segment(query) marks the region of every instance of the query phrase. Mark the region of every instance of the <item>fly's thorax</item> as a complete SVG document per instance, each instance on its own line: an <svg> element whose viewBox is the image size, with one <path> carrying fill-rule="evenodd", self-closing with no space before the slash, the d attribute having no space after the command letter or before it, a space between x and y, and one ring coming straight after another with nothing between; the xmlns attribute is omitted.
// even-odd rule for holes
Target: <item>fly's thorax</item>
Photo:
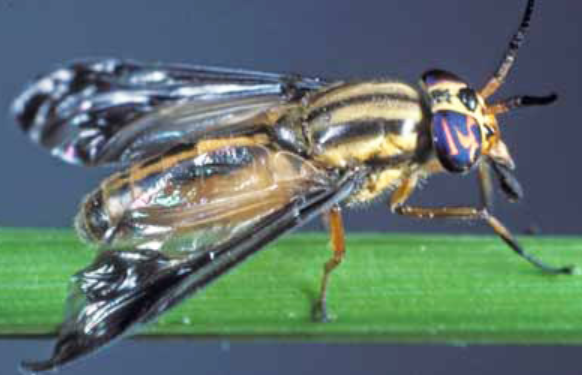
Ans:
<svg viewBox="0 0 582 375"><path fill-rule="evenodd" d="M302 155L306 155L310 149L306 137L303 125L303 107L297 107L288 111L274 122L273 126L269 127L271 139L282 148Z"/></svg>
<svg viewBox="0 0 582 375"><path fill-rule="evenodd" d="M376 80L347 83L336 85L308 98L303 117L303 126L309 146L309 153L316 160L331 167L339 168L385 164L389 165L398 164L419 156L419 153L428 152L425 148L430 145L427 136L427 106L417 88L403 82L391 80Z"/></svg>

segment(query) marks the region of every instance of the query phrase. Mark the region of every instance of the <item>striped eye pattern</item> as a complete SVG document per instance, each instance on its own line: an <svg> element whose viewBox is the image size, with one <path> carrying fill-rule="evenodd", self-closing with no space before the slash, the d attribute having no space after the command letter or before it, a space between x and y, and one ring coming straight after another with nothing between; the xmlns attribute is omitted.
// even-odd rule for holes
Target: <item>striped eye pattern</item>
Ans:
<svg viewBox="0 0 582 375"><path fill-rule="evenodd" d="M462 173L471 169L479 158L482 151L482 140L480 127L473 117L452 111L439 111L433 115L433 119L431 128L433 144L438 158L444 168L450 172L457 173Z"/></svg>

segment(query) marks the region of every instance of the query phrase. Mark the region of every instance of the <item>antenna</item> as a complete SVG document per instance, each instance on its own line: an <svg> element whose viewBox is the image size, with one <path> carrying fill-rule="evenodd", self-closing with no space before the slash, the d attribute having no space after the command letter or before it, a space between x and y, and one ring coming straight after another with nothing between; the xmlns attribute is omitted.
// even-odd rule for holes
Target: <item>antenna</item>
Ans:
<svg viewBox="0 0 582 375"><path fill-rule="evenodd" d="M498 102L491 105L486 108L486 113L494 115L505 113L514 109L522 107L535 106L543 106L551 104L557 100L558 95L554 93L546 96L537 97L539 96L518 96L509 98Z"/></svg>
<svg viewBox="0 0 582 375"><path fill-rule="evenodd" d="M528 0L527 4L521 23L517 32L513 37L505 54L494 75L479 92L480 96L485 99L494 94L497 90L504 82L509 72L515 61L518 51L525 39L525 37L530 25L530 21L533 13L535 0Z"/></svg>

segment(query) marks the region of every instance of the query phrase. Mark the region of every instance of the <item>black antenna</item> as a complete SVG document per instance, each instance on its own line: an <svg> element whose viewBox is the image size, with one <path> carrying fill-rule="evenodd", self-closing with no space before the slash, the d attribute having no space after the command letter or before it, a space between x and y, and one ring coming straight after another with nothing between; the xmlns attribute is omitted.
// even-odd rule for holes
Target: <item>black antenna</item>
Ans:
<svg viewBox="0 0 582 375"><path fill-rule="evenodd" d="M529 28L531 19L533 13L535 0L528 0L528 2L521 23L517 32L513 37L505 54L494 75L480 91L479 93L484 99L494 94L497 90L504 82L511 68L514 63L519 49L523 43L527 32Z"/></svg>
<svg viewBox="0 0 582 375"><path fill-rule="evenodd" d="M546 96L517 96L509 98L493 104L487 107L486 113L495 115L507 112L517 108L523 107L534 106L543 106L551 104L557 100L558 96L555 92L551 94Z"/></svg>

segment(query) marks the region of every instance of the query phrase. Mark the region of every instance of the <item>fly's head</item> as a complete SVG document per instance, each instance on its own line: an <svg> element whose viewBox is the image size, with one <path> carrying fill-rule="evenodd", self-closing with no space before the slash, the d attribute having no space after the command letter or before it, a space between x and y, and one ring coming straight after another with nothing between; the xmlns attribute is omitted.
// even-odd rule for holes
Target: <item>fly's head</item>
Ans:
<svg viewBox="0 0 582 375"><path fill-rule="evenodd" d="M489 156L512 168L513 162L504 143L501 139L498 125L495 116L488 113L485 101L480 95L463 80L454 74L440 70L432 70L423 74L421 84L423 88L428 95L432 114L431 129L432 144L439 161L445 170L454 173L463 173L469 171L480 161L483 156Z"/></svg>
<svg viewBox="0 0 582 375"><path fill-rule="evenodd" d="M463 80L451 73L439 70L428 71L422 76L421 85L430 98L432 117L431 132L433 145L438 158L444 169L450 172L457 173L467 172L483 159L492 164L495 170L503 170L506 174L515 166L505 144L501 139L500 132L496 116L520 107L552 104L558 97L554 94L540 97L532 96L517 96L491 103L486 102L504 83L516 59L518 51L525 39L533 13L535 0L528 0L519 28L511 40L503 58L492 76L480 90L474 90Z"/></svg>
<svg viewBox="0 0 582 375"><path fill-rule="evenodd" d="M500 128L496 116L518 107L550 104L558 98L555 94L543 97L523 96L514 97L490 104L486 103L487 91L478 91L469 86L465 81L452 73L440 70L431 70L422 75L421 85L429 98L432 116L431 125L431 134L433 147L440 163L445 170L452 173L461 173L468 172L484 158L498 167L508 170L514 169L515 165L506 145L501 138Z"/></svg>

